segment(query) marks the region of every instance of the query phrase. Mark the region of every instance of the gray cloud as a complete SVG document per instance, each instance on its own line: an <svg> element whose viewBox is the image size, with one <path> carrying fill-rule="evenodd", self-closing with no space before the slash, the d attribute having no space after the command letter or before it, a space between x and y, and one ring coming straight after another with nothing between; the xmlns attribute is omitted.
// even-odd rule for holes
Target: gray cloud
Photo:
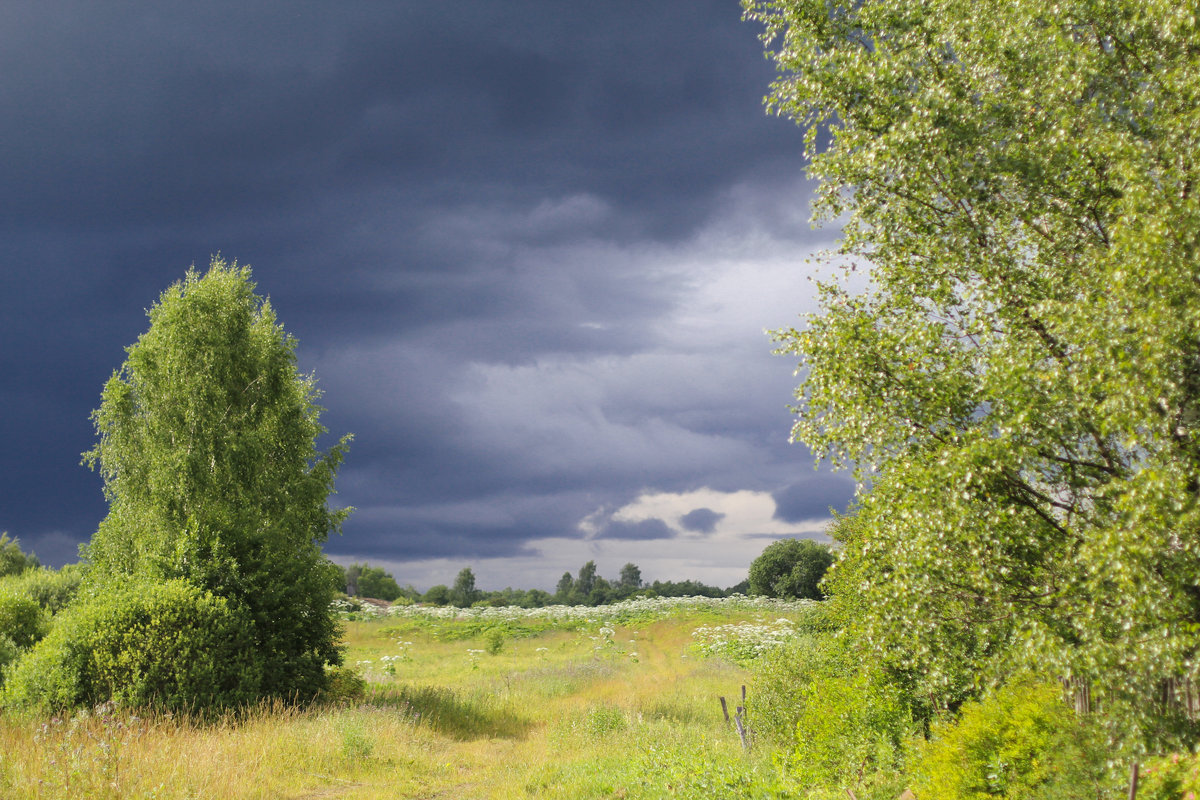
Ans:
<svg viewBox="0 0 1200 800"><path fill-rule="evenodd" d="M609 520L595 536L599 539L638 540L652 540L667 539L675 537L676 533L672 530L661 519L647 519L634 522L618 520Z"/></svg>
<svg viewBox="0 0 1200 800"><path fill-rule="evenodd" d="M2 404L0 526L65 560L105 513L99 478L78 465L94 436L88 417L104 381L148 323L142 311L193 262L202 268L215 251L248 264L299 345L300 366L317 374L331 436L355 432L335 500L359 508L329 552L384 559L527 557L531 540L582 537L578 524L600 507L619 508L645 491L774 489L784 514L828 493L804 482L807 454L786 444L792 366L772 356L762 328L788 324L811 300L798 263L827 237L810 232L799 133L760 108L772 72L734 0L567 4L548 15L538 2L378 5L129 2L112 7L19 0L0 7L0 202ZM611 525L604 537L662 539L665 527Z"/></svg>
<svg viewBox="0 0 1200 800"><path fill-rule="evenodd" d="M697 508L680 517L680 524L688 530L701 533L712 533L717 523L727 515L719 513L707 508Z"/></svg>
<svg viewBox="0 0 1200 800"><path fill-rule="evenodd" d="M772 494L776 504L775 518L788 522L798 522L823 519L830 516L830 509L840 512L846 511L853 497L855 488L853 480L845 475L835 475L821 474L792 484Z"/></svg>

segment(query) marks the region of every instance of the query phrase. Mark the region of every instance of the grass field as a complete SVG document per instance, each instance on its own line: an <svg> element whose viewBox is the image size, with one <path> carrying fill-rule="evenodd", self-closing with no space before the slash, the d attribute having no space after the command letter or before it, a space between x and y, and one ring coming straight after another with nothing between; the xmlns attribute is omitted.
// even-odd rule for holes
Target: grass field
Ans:
<svg viewBox="0 0 1200 800"><path fill-rule="evenodd" d="M400 616L345 623L346 663L366 678L367 688L360 700L307 708L263 707L215 722L98 711L69 718L0 718L0 798L582 798L737 797L749 782L773 774L769 752L744 752L736 731L724 722L718 697L736 698L750 672L719 652L736 653L738 631L779 632L779 618L796 618L805 608L707 601L657 607L650 603L623 613L592 609L547 613L489 610L458 619L415 610ZM706 628L709 647L702 651L693 633ZM758 627L722 627L751 622Z"/></svg>

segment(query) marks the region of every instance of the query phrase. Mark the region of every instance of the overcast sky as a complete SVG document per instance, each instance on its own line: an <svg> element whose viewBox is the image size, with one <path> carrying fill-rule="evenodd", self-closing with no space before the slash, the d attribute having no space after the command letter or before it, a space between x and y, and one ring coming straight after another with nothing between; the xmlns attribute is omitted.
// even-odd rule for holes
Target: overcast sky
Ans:
<svg viewBox="0 0 1200 800"><path fill-rule="evenodd" d="M812 230L800 130L762 110L774 69L735 0L427 2L57 2L8 0L0 6L0 343L0 526L52 565L72 560L105 513L100 477L79 464L95 435L88 416L162 290L216 253L250 266L323 390L326 428L356 435L338 480L336 501L358 509L326 550L337 562L370 561L423 590L472 565L482 588L547 587L591 558L607 578L633 560L648 580L694 578L726 587L743 579L750 561L775 537L822 537L830 506L844 509L854 489L848 477L815 471L808 451L788 442L794 362L775 355L765 329L792 325L814 307L806 257L832 244L836 230Z"/></svg>

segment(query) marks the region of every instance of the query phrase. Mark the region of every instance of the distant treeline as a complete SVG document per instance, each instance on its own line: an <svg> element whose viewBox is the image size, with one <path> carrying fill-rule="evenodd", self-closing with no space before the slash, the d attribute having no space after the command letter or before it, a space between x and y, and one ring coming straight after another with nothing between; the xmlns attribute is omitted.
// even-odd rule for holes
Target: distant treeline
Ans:
<svg viewBox="0 0 1200 800"><path fill-rule="evenodd" d="M366 564L354 564L345 568L346 579L345 592L351 596L374 598L390 602L424 603L441 606L513 606L532 608L558 604L596 606L617 602L632 597L667 597L694 596L723 597L735 593L748 594L749 580L724 589L693 580L643 582L640 567L632 563L625 564L616 580L610 580L598 575L595 561L588 561L579 570L577 576L565 571L553 593L540 589L515 589L511 587L493 591L477 590L474 571L468 566L459 572L452 587L442 584L432 586L423 594L410 585L402 587L384 569Z"/></svg>

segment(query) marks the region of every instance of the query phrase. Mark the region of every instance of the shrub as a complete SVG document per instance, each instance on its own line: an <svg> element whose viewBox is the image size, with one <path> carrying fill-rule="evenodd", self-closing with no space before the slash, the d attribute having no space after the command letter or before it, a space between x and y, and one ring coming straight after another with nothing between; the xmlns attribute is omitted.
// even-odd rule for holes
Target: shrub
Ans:
<svg viewBox="0 0 1200 800"><path fill-rule="evenodd" d="M1192 800L1200 794L1200 755L1175 753L1149 760L1142 769L1138 795L1139 800Z"/></svg>
<svg viewBox="0 0 1200 800"><path fill-rule="evenodd" d="M7 636L15 646L22 649L30 647L44 636L49 624L47 615L34 599L17 594L7 587L0 587L0 636Z"/></svg>
<svg viewBox="0 0 1200 800"><path fill-rule="evenodd" d="M800 636L764 654L753 663L754 675L751 692L748 697L748 708L755 737L776 748L790 748L795 741L796 727L805 702L806 688L817 678L822 662L828 660L828 635L809 635Z"/></svg>
<svg viewBox="0 0 1200 800"><path fill-rule="evenodd" d="M957 721L935 727L933 739L919 748L913 768L915 795L943 800L983 800L987 798L1035 798L1039 800L1092 800L1115 788L1108 784L1103 737L1090 721L1078 718L1065 702L1059 685L1027 677L1012 681L979 701L969 701L962 706Z"/></svg>
<svg viewBox="0 0 1200 800"><path fill-rule="evenodd" d="M749 589L751 594L780 598L821 599L825 596L820 587L821 581L835 558L829 546L805 539L782 539L771 544L752 562L749 571Z"/></svg>
<svg viewBox="0 0 1200 800"><path fill-rule="evenodd" d="M37 567L41 564L33 553L26 554L21 550L18 539L9 537L8 532L0 532L0 576L17 575L28 569Z"/></svg>
<svg viewBox="0 0 1200 800"><path fill-rule="evenodd" d="M790 772L802 786L814 787L811 797L831 800L844 798L845 787L852 787L860 800L893 800L905 787L904 767L907 744L914 731L911 715L899 692L876 672L864 668L820 675L805 687L796 728L796 743L789 762Z"/></svg>
<svg viewBox="0 0 1200 800"><path fill-rule="evenodd" d="M344 702L349 703L361 700L365 694L366 682L364 678L351 668L343 666L334 666L327 669L327 687L322 694L322 699L328 702L337 703Z"/></svg>
<svg viewBox="0 0 1200 800"><path fill-rule="evenodd" d="M223 599L178 579L161 582L133 582L116 592L109 591L83 597L58 617L50 633L13 665L2 695L4 705L55 708L94 705L111 700L118 706L189 710L229 707L248 703L257 697L263 669L253 646L252 628L245 614Z"/></svg>
<svg viewBox="0 0 1200 800"><path fill-rule="evenodd" d="M919 727L913 720L910 700L872 660L863 658L844 635L811 623L796 639L764 655L756 664L753 689L748 698L751 727L756 738L771 746L790 749L786 764L790 779L810 800L845 800L847 787L861 800L892 800L906 788L903 770L909 741Z"/></svg>
<svg viewBox="0 0 1200 800"><path fill-rule="evenodd" d="M83 573L81 565L73 564L58 570L43 568L27 569L21 573L0 578L0 592L7 591L30 598L51 614L56 614L68 605L78 592Z"/></svg>
<svg viewBox="0 0 1200 800"><path fill-rule="evenodd" d="M8 665L16 661L20 654L34 644L44 636L49 626L48 616L34 600L16 593L5 586L0 588L0 687L4 682L4 672Z"/></svg>

